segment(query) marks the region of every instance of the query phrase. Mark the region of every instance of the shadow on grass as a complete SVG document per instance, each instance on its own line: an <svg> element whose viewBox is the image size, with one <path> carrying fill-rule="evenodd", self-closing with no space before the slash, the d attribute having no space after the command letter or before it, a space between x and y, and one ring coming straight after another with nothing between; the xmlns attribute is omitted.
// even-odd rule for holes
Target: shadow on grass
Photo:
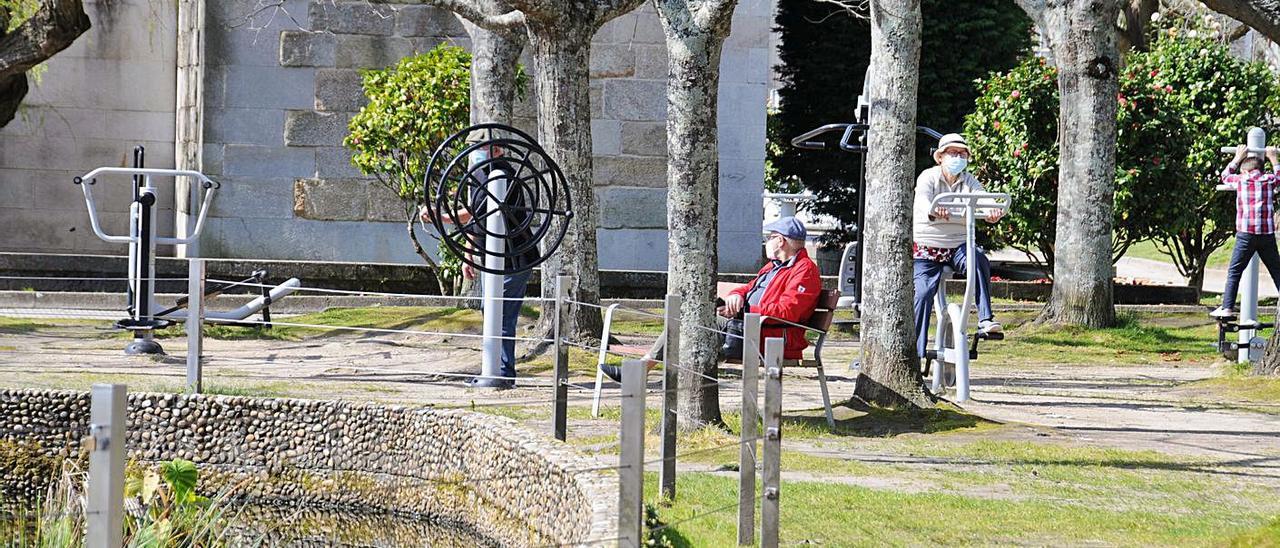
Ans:
<svg viewBox="0 0 1280 548"><path fill-rule="evenodd" d="M994 425L998 423L948 407L925 409L895 410L868 405L856 399L838 406L863 413L858 416L836 420L834 429L828 425L824 416L783 416L783 432L800 428L800 434L813 433L847 437L890 437L911 433L939 433L985 425Z"/></svg>

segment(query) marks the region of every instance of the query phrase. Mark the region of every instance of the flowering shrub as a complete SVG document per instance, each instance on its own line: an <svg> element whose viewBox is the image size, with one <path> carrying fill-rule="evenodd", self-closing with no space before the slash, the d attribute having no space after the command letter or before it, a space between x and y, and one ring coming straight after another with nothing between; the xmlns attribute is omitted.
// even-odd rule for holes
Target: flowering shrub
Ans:
<svg viewBox="0 0 1280 548"><path fill-rule="evenodd" d="M1132 243L1153 239L1195 284L1201 279L1206 258L1229 237L1233 229L1233 203L1231 195L1213 190L1225 158L1217 151L1222 146L1241 143L1249 126L1265 125L1280 104L1275 78L1264 64L1234 58L1217 30L1201 19L1165 18L1154 29L1149 51L1128 53L1120 77L1117 116L1116 187L1114 207L1114 257L1118 259ZM964 127L974 154L974 174L992 190L1011 193L1015 201L1008 219L986 229L992 242L1042 256L1046 272L1052 272L1058 175L1058 93L1055 69L1042 59L1029 58L1007 73L994 75L979 83L982 93Z"/></svg>

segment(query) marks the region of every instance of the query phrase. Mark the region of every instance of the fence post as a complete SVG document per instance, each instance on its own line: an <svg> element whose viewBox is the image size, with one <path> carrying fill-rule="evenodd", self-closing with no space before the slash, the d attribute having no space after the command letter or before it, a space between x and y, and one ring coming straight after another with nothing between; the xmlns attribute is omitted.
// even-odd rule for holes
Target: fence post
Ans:
<svg viewBox="0 0 1280 548"><path fill-rule="evenodd" d="M553 430L555 438L561 441L565 441L567 437L567 412L569 365L569 350L563 339L568 332L568 325L569 315L567 309L569 282L569 277L564 275L556 276L554 319L554 348L555 352L554 373L555 385L554 389Z"/></svg>
<svg viewBox="0 0 1280 548"><path fill-rule="evenodd" d="M190 393L198 394L202 392L203 317L205 313L205 302L204 297L206 273L206 264L204 259L195 258L189 258L187 319L185 327L187 338L187 388Z"/></svg>
<svg viewBox="0 0 1280 548"><path fill-rule="evenodd" d="M127 419L126 398L127 390L125 385L115 384L94 384L91 391L90 438L92 442L92 450L89 456L89 466L87 502L86 548L120 548L123 540L123 514L126 427Z"/></svg>
<svg viewBox="0 0 1280 548"><path fill-rule="evenodd" d="M765 365L766 369L764 423L765 431L762 454L762 482L763 496L761 504L761 547L772 548L779 546L779 522L781 427L782 370L783 338L768 338L765 344Z"/></svg>
<svg viewBox="0 0 1280 548"><path fill-rule="evenodd" d="M756 470L757 462L755 450L756 441L759 437L758 394L758 379L760 363L760 315L756 313L749 313L744 315L744 326L741 416L739 470L738 545L755 545L755 508Z"/></svg>
<svg viewBox="0 0 1280 548"><path fill-rule="evenodd" d="M640 360L624 360L622 367L622 388L619 475L620 479L619 500L619 526L620 546L639 548L643 543L642 533L644 512L643 503L645 414L645 391L646 363Z"/></svg>
<svg viewBox="0 0 1280 548"><path fill-rule="evenodd" d="M663 383L663 404L661 424L661 454L663 459L660 474L661 494L664 500L676 500L676 459L678 392L678 369L674 366L679 360L680 323L682 300L680 295L666 295L665 310L664 336L666 343L664 354Z"/></svg>

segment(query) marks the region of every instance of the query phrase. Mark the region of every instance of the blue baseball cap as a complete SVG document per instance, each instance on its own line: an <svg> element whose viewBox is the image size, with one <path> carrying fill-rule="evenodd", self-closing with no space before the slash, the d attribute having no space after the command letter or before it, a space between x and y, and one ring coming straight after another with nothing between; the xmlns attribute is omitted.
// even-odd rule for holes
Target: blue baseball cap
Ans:
<svg viewBox="0 0 1280 548"><path fill-rule="evenodd" d="M805 240L807 236L807 232L803 224L793 216L786 216L764 226L763 229L766 232L776 232L787 238L795 240Z"/></svg>

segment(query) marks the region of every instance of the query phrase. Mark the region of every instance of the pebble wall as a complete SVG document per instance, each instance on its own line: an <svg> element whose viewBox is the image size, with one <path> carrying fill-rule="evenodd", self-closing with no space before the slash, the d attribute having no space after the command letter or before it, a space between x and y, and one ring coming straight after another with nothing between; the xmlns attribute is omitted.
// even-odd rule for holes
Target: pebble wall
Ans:
<svg viewBox="0 0 1280 548"><path fill-rule="evenodd" d="M246 501L419 515L465 524L501 545L580 544L616 537L617 474L566 446L523 429L510 419L467 411L346 402L144 393L130 393L128 399L128 456L133 461L150 462L181 458L196 462L201 471L201 489L213 494L229 488ZM89 422L88 392L7 390L0 394L0 498L30 498L44 491L45 473L61 457L83 458L82 442Z"/></svg>

